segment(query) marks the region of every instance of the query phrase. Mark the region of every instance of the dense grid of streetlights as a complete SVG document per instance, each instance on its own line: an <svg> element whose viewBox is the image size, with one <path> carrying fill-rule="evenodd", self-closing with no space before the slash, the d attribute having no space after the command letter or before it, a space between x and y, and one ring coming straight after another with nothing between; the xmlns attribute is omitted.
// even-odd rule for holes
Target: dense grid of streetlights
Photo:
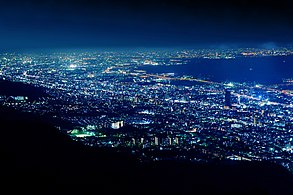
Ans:
<svg viewBox="0 0 293 195"><path fill-rule="evenodd" d="M293 50L288 48L272 49L247 49L213 50L156 50L101 52L97 51L87 52L62 52L39 54L17 54L5 53L1 55L0 75L2 79L27 83L35 86L44 88L47 95L33 100L28 97L16 96L12 97L1 96L0 101L3 105L16 108L25 112L32 112L50 117L54 120L59 119L72 125L65 125L60 122L55 122L55 126L64 132L87 145L102 147L115 147L119 150L128 150L136 154L140 160L181 159L195 161L207 161L211 159L252 160L269 160L280 164L293 171L293 127L292 123L293 103L291 91L282 89L278 86L268 86L245 83L223 83L187 76L176 76L172 73L156 74L149 74L141 68L145 65L182 65L195 58L224 59L243 57L282 56L293 55ZM291 85L291 80L286 80L285 85Z"/></svg>

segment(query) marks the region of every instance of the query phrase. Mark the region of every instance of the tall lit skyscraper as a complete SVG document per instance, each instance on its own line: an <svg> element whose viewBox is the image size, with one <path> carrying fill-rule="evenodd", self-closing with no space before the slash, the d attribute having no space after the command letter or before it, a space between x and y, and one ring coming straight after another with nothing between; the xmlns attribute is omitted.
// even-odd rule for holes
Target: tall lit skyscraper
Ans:
<svg viewBox="0 0 293 195"><path fill-rule="evenodd" d="M176 137L175 140L175 142L178 146L179 142L179 137Z"/></svg>
<svg viewBox="0 0 293 195"><path fill-rule="evenodd" d="M159 145L159 138L157 137L155 137L155 145Z"/></svg>

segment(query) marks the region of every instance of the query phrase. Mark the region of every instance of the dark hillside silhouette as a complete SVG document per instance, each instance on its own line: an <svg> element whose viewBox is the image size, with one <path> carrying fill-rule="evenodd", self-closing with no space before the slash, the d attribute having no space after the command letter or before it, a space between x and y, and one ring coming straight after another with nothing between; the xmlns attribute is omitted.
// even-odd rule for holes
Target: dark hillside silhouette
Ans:
<svg viewBox="0 0 293 195"><path fill-rule="evenodd" d="M48 96L44 91L42 88L39 88L31 86L30 85L19 82L13 82L5 80L0 80L0 95L13 96L29 96L31 100L32 99L35 99L39 97Z"/></svg>

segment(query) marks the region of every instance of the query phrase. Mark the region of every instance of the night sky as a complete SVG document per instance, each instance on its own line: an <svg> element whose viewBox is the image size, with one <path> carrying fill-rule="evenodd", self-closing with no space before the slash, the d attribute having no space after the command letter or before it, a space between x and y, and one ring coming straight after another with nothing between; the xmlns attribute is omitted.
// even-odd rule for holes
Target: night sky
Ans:
<svg viewBox="0 0 293 195"><path fill-rule="evenodd" d="M220 0L216 1L208 0L201 1L183 0L160 0L138 1L114 0L58 0L32 1L11 0L6 2L1 1L0 10L0 49L35 48L80 48L103 47L200 47L264 46L272 46L293 43L293 7L289 0Z"/></svg>

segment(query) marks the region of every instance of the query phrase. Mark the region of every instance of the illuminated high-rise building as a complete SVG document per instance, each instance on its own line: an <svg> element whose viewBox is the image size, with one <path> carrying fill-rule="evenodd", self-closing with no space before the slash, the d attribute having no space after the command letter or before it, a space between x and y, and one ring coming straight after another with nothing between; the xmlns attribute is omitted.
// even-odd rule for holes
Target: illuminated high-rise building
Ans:
<svg viewBox="0 0 293 195"><path fill-rule="evenodd" d="M132 138L132 144L135 145L136 145L136 139L134 138Z"/></svg>
<svg viewBox="0 0 293 195"><path fill-rule="evenodd" d="M175 142L178 146L179 142L179 137L176 137L175 140Z"/></svg>
<svg viewBox="0 0 293 195"><path fill-rule="evenodd" d="M155 137L155 145L159 145L159 138L157 137Z"/></svg>

